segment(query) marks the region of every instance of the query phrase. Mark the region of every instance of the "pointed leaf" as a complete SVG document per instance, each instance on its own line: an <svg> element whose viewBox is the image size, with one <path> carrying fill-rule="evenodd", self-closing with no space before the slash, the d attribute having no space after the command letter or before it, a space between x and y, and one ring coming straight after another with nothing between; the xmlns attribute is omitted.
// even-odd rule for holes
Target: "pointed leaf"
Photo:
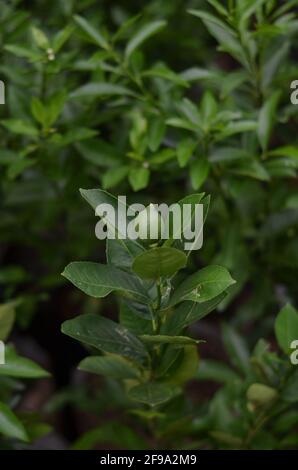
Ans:
<svg viewBox="0 0 298 470"><path fill-rule="evenodd" d="M178 286L171 298L168 306L172 306L185 299L189 300L190 299L196 302L202 303L212 299L220 294L235 282L225 267L211 265L202 269L196 273L190 276Z"/></svg>
<svg viewBox="0 0 298 470"><path fill-rule="evenodd" d="M90 346L92 346L104 352L116 354L130 358L130 359L143 362L147 356L146 350L140 340L125 328L109 319L93 314L86 314L64 322L62 326L62 332L67 335Z"/></svg>
<svg viewBox="0 0 298 470"><path fill-rule="evenodd" d="M146 40L151 36L159 31L167 25L166 21L162 20L158 20L149 23L141 28L130 40L127 44L125 51L125 55L127 59L128 59L135 50Z"/></svg>
<svg viewBox="0 0 298 470"><path fill-rule="evenodd" d="M79 365L79 369L92 373L114 378L119 379L129 379L138 378L140 374L139 370L131 363L126 359L122 357L113 355L111 356L94 356L88 357L81 361Z"/></svg>
<svg viewBox="0 0 298 470"><path fill-rule="evenodd" d="M129 390L129 397L134 400L151 406L157 406L168 401L177 395L178 390L171 386L159 383L149 383L145 384L139 385Z"/></svg>
<svg viewBox="0 0 298 470"><path fill-rule="evenodd" d="M147 279L157 279L160 277L170 277L183 267L185 267L187 259L184 253L174 248L166 247L156 247L141 254L135 258L132 267L133 271L141 277Z"/></svg>
<svg viewBox="0 0 298 470"><path fill-rule="evenodd" d="M113 291L121 291L124 293L136 296L143 300L148 300L147 294L144 288L136 277L121 270L113 266L90 262L73 262L66 267L62 274L65 277L78 288L87 294L94 297L101 298L106 296Z"/></svg>
<svg viewBox="0 0 298 470"><path fill-rule="evenodd" d="M285 354L289 354L291 350L291 344L293 341L298 339L298 312L288 303L279 313L275 321L275 334L279 345Z"/></svg>
<svg viewBox="0 0 298 470"><path fill-rule="evenodd" d="M8 406L1 402L0 403L0 434L11 438L18 439L22 441L28 442L28 436L24 427L20 420L16 416L10 409Z"/></svg>

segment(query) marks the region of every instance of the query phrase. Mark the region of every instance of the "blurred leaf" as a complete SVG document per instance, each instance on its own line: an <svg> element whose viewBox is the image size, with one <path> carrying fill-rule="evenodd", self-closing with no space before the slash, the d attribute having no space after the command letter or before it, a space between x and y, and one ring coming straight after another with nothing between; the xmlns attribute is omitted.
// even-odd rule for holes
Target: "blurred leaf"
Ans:
<svg viewBox="0 0 298 470"><path fill-rule="evenodd" d="M103 189L108 189L117 185L126 177L129 171L129 167L125 165L108 170L103 176L102 179Z"/></svg>
<svg viewBox="0 0 298 470"><path fill-rule="evenodd" d="M12 329L15 319L15 306L14 302L8 302L8 303L0 305L0 341L5 341L9 335ZM0 374L1 372L1 367L0 369Z"/></svg>
<svg viewBox="0 0 298 470"><path fill-rule="evenodd" d="M47 37L44 32L40 29L34 26L32 26L31 30L34 42L35 42L38 47L42 49L46 49L50 47L49 41Z"/></svg>
<svg viewBox="0 0 298 470"><path fill-rule="evenodd" d="M150 170L147 168L142 167L138 168L131 168L129 172L128 178L131 186L134 191L138 191L147 187L149 183L150 174Z"/></svg>
<svg viewBox="0 0 298 470"><path fill-rule="evenodd" d="M126 46L125 53L126 58L129 59L129 58L134 51L146 40L151 36L159 31L167 25L166 21L162 20L158 20L149 23L144 26L134 35L131 38L128 42Z"/></svg>
<svg viewBox="0 0 298 470"><path fill-rule="evenodd" d="M48 377L50 374L45 370L37 364L31 360L20 356L15 352L13 348L7 346L5 357L5 364L0 366L0 376L4 376L26 378L39 378Z"/></svg>
<svg viewBox="0 0 298 470"><path fill-rule="evenodd" d="M259 115L258 124L258 135L259 141L263 150L266 151L268 147L272 129L275 119L275 115L279 99L280 99L280 92L276 90L264 104L260 111Z"/></svg>
<svg viewBox="0 0 298 470"><path fill-rule="evenodd" d="M166 127L163 119L161 118L154 118L151 122L148 131L148 145L151 151L154 152L158 149L164 137L165 131L166 131Z"/></svg>
<svg viewBox="0 0 298 470"><path fill-rule="evenodd" d="M83 434L72 446L72 450L86 450L95 448L99 444L112 446L133 450L142 450L147 448L147 445L144 439L137 433L131 429L131 427L124 425L120 422L116 421L110 421Z"/></svg>
<svg viewBox="0 0 298 470"><path fill-rule="evenodd" d="M27 442L28 438L26 431L22 423L10 409L4 403L0 402L0 433L5 436Z"/></svg>
<svg viewBox="0 0 298 470"><path fill-rule="evenodd" d="M18 119L6 119L1 121L1 123L5 128L14 133L29 136L34 136L34 137L38 135L38 131L34 126L32 123Z"/></svg>
<svg viewBox="0 0 298 470"><path fill-rule="evenodd" d="M275 334L279 345L283 352L288 355L291 351L291 345L292 341L298 339L298 314L296 310L288 303L279 313L276 318L275 323Z"/></svg>
<svg viewBox="0 0 298 470"><path fill-rule="evenodd" d="M108 49L109 47L108 43L104 36L84 18L78 15L74 15L74 19L76 24L83 30L91 41L95 44L105 49Z"/></svg>
<svg viewBox="0 0 298 470"><path fill-rule="evenodd" d="M233 328L227 324L223 324L222 331L225 348L228 354L232 364L236 366L239 370L246 374L249 370L250 366L249 352L243 338Z"/></svg>
<svg viewBox="0 0 298 470"><path fill-rule="evenodd" d="M115 95L124 96L135 96L135 93L126 87L117 84L102 82L96 82L92 83L89 83L80 87L76 90L72 92L69 96L74 99L94 98L98 97Z"/></svg>
<svg viewBox="0 0 298 470"><path fill-rule="evenodd" d="M220 383L226 383L228 384L235 380L239 380L239 377L234 370L229 367L223 362L218 362L210 359L206 359L201 361L199 369L196 378L199 380L211 380Z"/></svg>
<svg viewBox="0 0 298 470"><path fill-rule="evenodd" d="M164 64L158 64L148 70L144 71L142 75L146 77L147 76L157 77L162 78L180 86L184 87L188 87L189 86L187 81L182 79L180 75L177 74L170 69Z"/></svg>
<svg viewBox="0 0 298 470"><path fill-rule="evenodd" d="M198 190L203 184L208 176L209 170L209 164L207 159L205 158L200 157L200 158L193 162L190 166L190 174L192 186L194 190Z"/></svg>
<svg viewBox="0 0 298 470"><path fill-rule="evenodd" d="M194 151L197 145L195 141L191 139L188 138L183 140L179 142L177 149L177 156L180 167L185 167L188 162L193 154Z"/></svg>

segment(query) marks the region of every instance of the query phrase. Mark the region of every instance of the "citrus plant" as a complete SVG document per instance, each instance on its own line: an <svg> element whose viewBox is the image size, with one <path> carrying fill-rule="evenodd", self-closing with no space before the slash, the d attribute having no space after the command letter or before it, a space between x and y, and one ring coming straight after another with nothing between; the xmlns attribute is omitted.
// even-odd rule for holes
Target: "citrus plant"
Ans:
<svg viewBox="0 0 298 470"><path fill-rule="evenodd" d="M116 238L107 242L107 264L77 261L68 265L62 275L88 295L101 299L114 291L120 300L120 310L118 323L102 315L85 314L65 322L61 328L64 333L101 352L102 354L88 357L80 363L80 369L123 380L125 389L132 400L153 407L161 405L180 393L182 385L194 375L198 366L197 344L202 340L185 335L188 326L202 318L215 309L225 296L225 291L235 282L225 268L214 265L207 266L190 275L184 275L179 271L186 267L189 254L172 246L177 241L172 230L169 239L153 247L145 247L138 240ZM100 204L109 201L114 206L117 199L103 190L81 190L82 195L94 209ZM193 206L201 202L207 211L209 199L203 193L187 197L187 202ZM182 222L191 224L191 217ZM146 222L138 220L138 226ZM183 227L180 227L182 239ZM181 279L177 285L177 276Z"/></svg>
<svg viewBox="0 0 298 470"><path fill-rule="evenodd" d="M55 410L60 437L75 448L90 448L104 443L119 448L296 448L297 423L295 366L289 363L288 339L280 340L289 330L296 333L294 309L297 304L298 249L297 142L297 106L291 102L292 82L297 80L297 0L230 0L116 1L112 2L55 0L49 3L12 0L0 6L0 79L5 86L5 104L0 106L0 288L0 339L7 341L7 331L13 326L11 338L17 352L19 341L37 342L53 367L52 396L48 409ZM102 242L89 235L93 212L75 195L78 187L102 188L144 203L184 201L185 195L198 191L212 196L202 249L188 254L177 241L173 241L107 240L106 260ZM1 447L20 446L20 438L31 437L29 422L23 417L20 388L27 379L8 377L13 369L0 365L2 423L11 420L15 434L1 439ZM116 202L110 194L97 190L81 191L93 208L101 201ZM201 194L186 196L187 200L204 204L206 218L209 201ZM23 361L10 345L6 347L8 364ZM87 352L91 355L79 367L96 375L74 372L74 366ZM63 331L79 340L85 347L59 334L60 324L66 320ZM283 395L288 383L293 383L290 401ZM58 274L70 260L94 260L69 264L62 277ZM89 430L89 412L96 421L94 429ZM219 333L220 318L225 318L225 325ZM83 316L68 320L79 310ZM214 308L218 314L204 318ZM142 418L151 437L143 431ZM18 426L7 408L17 416ZM67 278L86 295L73 288ZM141 213L138 222L142 226L144 217ZM162 228L157 217L157 231Z"/></svg>
<svg viewBox="0 0 298 470"><path fill-rule="evenodd" d="M280 449L295 448L297 444L297 437L296 428L298 420L297 397L298 372L297 365L297 345L292 345L298 334L298 312L288 303L278 314L275 321L275 334L278 345L278 350L274 351L267 340L259 339L251 354L244 339L228 324L223 325L222 333L225 346L230 362L230 366L213 360L206 360L202 362L198 374L199 380L211 380L223 384L222 388L215 394L209 405L208 413L200 417L194 426L198 434L205 438L207 432L211 447L255 449ZM293 361L289 360L292 353Z"/></svg>
<svg viewBox="0 0 298 470"><path fill-rule="evenodd" d="M48 377L49 373L30 359L20 356L11 344L7 344L5 350L1 351L4 363L0 362L0 448L13 448L14 446L23 447L27 444L49 432L50 428L47 424L40 422L39 417L33 413L18 412L15 408L17 408L25 389L24 380ZM0 341L3 342L7 340L13 326L15 315L15 302L10 302L0 305Z"/></svg>

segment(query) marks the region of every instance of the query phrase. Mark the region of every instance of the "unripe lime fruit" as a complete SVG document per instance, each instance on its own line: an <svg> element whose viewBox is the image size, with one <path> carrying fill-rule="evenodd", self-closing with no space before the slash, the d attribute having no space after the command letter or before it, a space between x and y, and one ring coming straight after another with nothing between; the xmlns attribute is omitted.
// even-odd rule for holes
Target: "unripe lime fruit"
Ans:
<svg viewBox="0 0 298 470"><path fill-rule="evenodd" d="M257 408L258 407L262 407L270 404L278 397L278 393L275 389L264 384L254 383L248 388L247 393L247 398L251 409Z"/></svg>

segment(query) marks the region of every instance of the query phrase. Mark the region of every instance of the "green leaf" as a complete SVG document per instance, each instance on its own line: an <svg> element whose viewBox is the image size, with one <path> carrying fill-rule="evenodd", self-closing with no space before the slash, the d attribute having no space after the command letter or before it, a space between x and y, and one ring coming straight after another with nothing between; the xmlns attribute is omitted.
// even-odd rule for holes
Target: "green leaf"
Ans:
<svg viewBox="0 0 298 470"><path fill-rule="evenodd" d="M106 248L107 260L108 264L111 264L119 268L124 269L131 269L134 259L139 255L146 250L140 245L138 245L133 241L129 239L125 240L125 244L121 241L117 239L108 239L106 243Z"/></svg>
<svg viewBox="0 0 298 470"><path fill-rule="evenodd" d="M15 306L14 302L8 302L8 303L0 305L0 341L5 341L9 335L12 329L15 319Z"/></svg>
<svg viewBox="0 0 298 470"><path fill-rule="evenodd" d="M118 421L112 421L111 420L100 424L100 426L90 430L80 436L76 442L71 446L71 450L86 450L98 448L98 445L109 447L133 450L143 450L147 448L147 442L145 442L145 438L142 437L139 432L132 430L131 426L125 425Z"/></svg>
<svg viewBox="0 0 298 470"><path fill-rule="evenodd" d="M217 103L213 95L210 91L206 91L203 96L201 101L200 108L201 113L203 120L204 125L208 128L211 124L217 113L218 109Z"/></svg>
<svg viewBox="0 0 298 470"><path fill-rule="evenodd" d="M246 176L262 181L270 181L270 176L268 172L264 166L257 160L250 157L249 159L238 162L231 168L231 173Z"/></svg>
<svg viewBox="0 0 298 470"><path fill-rule="evenodd" d="M25 169L30 167L31 166L36 163L36 160L32 159L26 158L21 157L21 158L15 160L9 167L7 173L7 177L12 180L16 178L19 174L22 174Z"/></svg>
<svg viewBox="0 0 298 470"><path fill-rule="evenodd" d="M209 79L213 79L218 80L220 76L218 72L207 70L203 68L197 67L192 67L188 69L187 69L180 73L180 76L185 80L189 82L200 80Z"/></svg>
<svg viewBox="0 0 298 470"><path fill-rule="evenodd" d="M50 44L48 39L44 32L38 28L32 25L31 30L34 41L38 47L45 50L50 47Z"/></svg>
<svg viewBox="0 0 298 470"><path fill-rule="evenodd" d="M106 297L110 293L113 291L120 291L125 294L131 294L143 300L148 300L147 293L136 277L121 270L113 266L90 262L73 262L66 267L62 274L65 277L78 288L88 295L98 298Z"/></svg>
<svg viewBox="0 0 298 470"><path fill-rule="evenodd" d="M128 59L135 50L146 40L151 36L159 31L167 25L166 21L162 20L158 20L149 23L141 28L136 34L132 36L132 37L127 44L125 51L125 55L127 59Z"/></svg>
<svg viewBox="0 0 298 470"><path fill-rule="evenodd" d="M257 128L257 122L256 122L252 120L242 120L238 121L233 121L228 123L221 131L219 137L221 140L233 135L240 133L242 133L241 134L246 132L255 131Z"/></svg>
<svg viewBox="0 0 298 470"><path fill-rule="evenodd" d="M139 385L130 389L128 393L129 397L133 400L152 406L157 406L170 400L180 392L172 386L167 385L159 383L147 383L145 384Z"/></svg>
<svg viewBox="0 0 298 470"><path fill-rule="evenodd" d="M266 101L261 109L259 114L258 125L258 130L257 130L259 141L263 150L266 151L268 147L269 142L274 121L275 121L276 111L278 103L280 96L280 91L278 90L272 94L270 98Z"/></svg>
<svg viewBox="0 0 298 470"><path fill-rule="evenodd" d="M10 409L8 406L1 402L0 403L0 433L5 436L23 441L28 443L28 436L24 427L20 420L16 416Z"/></svg>
<svg viewBox="0 0 298 470"><path fill-rule="evenodd" d="M68 40L72 33L74 29L73 25L67 25L66 27L59 31L58 32L54 37L53 40L53 49L55 53L59 52L59 51L67 40Z"/></svg>
<svg viewBox="0 0 298 470"><path fill-rule="evenodd" d="M81 361L79 365L79 369L92 373L106 376L118 379L134 379L139 377L140 373L138 369L131 363L126 359L119 356L113 356L94 356L88 357Z"/></svg>
<svg viewBox="0 0 298 470"><path fill-rule="evenodd" d="M201 303L212 299L220 294L230 286L235 283L235 281L224 267L214 265L210 265L202 269L196 273L190 276L177 287L169 302L169 306L172 306L184 300L190 300Z"/></svg>
<svg viewBox="0 0 298 470"><path fill-rule="evenodd" d="M193 345L188 345L183 348L182 353L175 365L167 372L166 377L162 379L168 384L178 385L182 385L193 378L195 375L199 366L199 357L197 347Z"/></svg>
<svg viewBox="0 0 298 470"><path fill-rule="evenodd" d="M215 16L211 14L206 11L196 10L190 9L192 10L188 10L189 13L201 19L212 36L215 37L221 46L221 49L229 53L244 65L248 65L247 64L246 58L240 43L237 38L236 33L224 22L220 20Z"/></svg>
<svg viewBox="0 0 298 470"><path fill-rule="evenodd" d="M154 155L150 157L150 164L156 165L160 165L168 161L173 159L176 155L176 153L174 149L166 148L159 151L159 152Z"/></svg>
<svg viewBox="0 0 298 470"><path fill-rule="evenodd" d="M187 259L185 254L179 250L169 247L156 247L158 248L153 248L137 256L134 260L132 267L133 271L142 278L149 279L157 279L161 277L170 277L183 267L185 267Z"/></svg>
<svg viewBox="0 0 298 470"><path fill-rule="evenodd" d="M43 125L45 121L46 114L46 110L43 104L37 97L33 97L31 101L31 112L37 122L41 123Z"/></svg>
<svg viewBox="0 0 298 470"><path fill-rule="evenodd" d="M292 158L295 160L297 159L298 161L298 147L292 146L288 145L290 146L286 146L275 148L275 149L268 152L268 156L283 156L287 157Z"/></svg>
<svg viewBox="0 0 298 470"><path fill-rule="evenodd" d="M51 97L47 104L46 115L46 124L48 127L55 123L62 111L66 100L66 93L62 90ZM72 130L73 133L76 130Z"/></svg>
<svg viewBox="0 0 298 470"><path fill-rule="evenodd" d="M161 329L161 333L174 335L178 334L185 328L203 318L215 309L219 303L223 300L226 294L224 292L218 296L206 302L200 303L193 302L189 301L185 301L180 304L174 311L168 314L166 320Z"/></svg>
<svg viewBox="0 0 298 470"><path fill-rule="evenodd" d="M103 48L104 49L108 49L109 47L108 43L104 36L84 18L78 15L74 15L74 20L79 27L83 30L91 41L95 44Z"/></svg>
<svg viewBox="0 0 298 470"><path fill-rule="evenodd" d="M291 351L291 342L298 339L298 312L288 303L279 313L276 318L275 323L275 334L279 345L282 350L285 354L289 354Z"/></svg>
<svg viewBox="0 0 298 470"><path fill-rule="evenodd" d="M4 46L4 49L18 57L24 57L32 61L39 60L41 56L41 52L37 53L34 51L26 47L12 44L8 44Z"/></svg>
<svg viewBox="0 0 298 470"><path fill-rule="evenodd" d="M218 1L216 0L207 0L209 4L210 4L216 9L219 14L223 16L228 17L229 14L225 7Z"/></svg>
<svg viewBox="0 0 298 470"><path fill-rule="evenodd" d="M140 168L132 168L129 172L128 178L131 186L134 191L138 191L147 187L149 183L150 174L150 170L147 168L142 167Z"/></svg>
<svg viewBox="0 0 298 470"><path fill-rule="evenodd" d="M190 167L190 173L191 181L193 189L198 190L202 185L205 181L208 175L209 171L209 164L207 159L202 157L192 163Z"/></svg>
<svg viewBox="0 0 298 470"><path fill-rule="evenodd" d="M20 356L15 352L13 348L7 346L5 357L5 364L0 365L0 376L4 376L26 378L39 378L48 377L50 374L37 364L31 360Z"/></svg>
<svg viewBox="0 0 298 470"><path fill-rule="evenodd" d="M136 241L127 239L127 235L124 229L116 223L116 220L122 215L118 213L120 212L126 215L128 207L125 202L109 193L105 191L97 189L89 189L91 190L79 189L82 196L91 206L95 211L98 206L102 204L106 204L112 206L114 210L115 214L115 219L106 217L105 219L110 229L114 229L116 237L123 246L126 251L131 252L132 245L135 245L135 251L143 249L141 245Z"/></svg>
<svg viewBox="0 0 298 470"><path fill-rule="evenodd" d="M177 74L170 69L164 64L156 64L155 66L150 69L145 71L142 75L146 77L147 76L151 77L150 76L162 78L180 86L187 87L189 86L187 81L182 79L180 75Z"/></svg>
<svg viewBox="0 0 298 470"><path fill-rule="evenodd" d="M133 333L138 336L144 334L153 334L152 315L151 309L143 304L138 303L130 301L124 299L120 304L120 323L129 330Z"/></svg>
<svg viewBox="0 0 298 470"><path fill-rule="evenodd" d="M156 117L152 121L149 126L148 133L148 143L149 149L153 152L154 152L159 148L162 141L164 137L166 129L166 125L165 124L164 119Z"/></svg>
<svg viewBox="0 0 298 470"><path fill-rule="evenodd" d="M135 15L131 17L130 17L122 23L116 33L113 37L113 41L117 41L125 36L132 26L139 20L142 15L142 13L139 13Z"/></svg>
<svg viewBox="0 0 298 470"><path fill-rule="evenodd" d="M129 169L129 167L125 165L110 169L103 175L102 179L103 189L108 189L113 187L117 185L127 176Z"/></svg>
<svg viewBox="0 0 298 470"><path fill-rule="evenodd" d="M288 379L282 391L281 398L285 401L291 403L297 403L298 401L298 396L297 392L298 388L298 370L297 366L296 366L293 371L293 372Z"/></svg>
<svg viewBox="0 0 298 470"><path fill-rule="evenodd" d="M95 165L99 166L103 168L117 167L119 164L119 157L117 150L113 145L109 144L103 140L99 139L89 139L88 141L84 142L77 143L75 146L79 153L88 161Z"/></svg>
<svg viewBox="0 0 298 470"><path fill-rule="evenodd" d="M38 129L33 126L30 122L21 120L22 119L5 119L1 121L1 123L5 128L14 133L29 136L38 136Z"/></svg>
<svg viewBox="0 0 298 470"><path fill-rule="evenodd" d="M232 327L227 324L224 324L222 329L223 339L226 351L227 351L232 364L236 366L239 370L247 374L250 368L250 361L249 352L247 347L243 339Z"/></svg>
<svg viewBox="0 0 298 470"><path fill-rule="evenodd" d="M220 147L213 149L209 158L210 163L211 162L218 163L224 162L223 163L244 159L245 160L251 158L251 156L249 152L245 149L233 147Z"/></svg>
<svg viewBox="0 0 298 470"><path fill-rule="evenodd" d="M147 353L141 341L129 331L125 328L109 319L93 314L86 314L64 322L62 326L62 332L67 335L90 346L105 352L115 354L126 357L139 362L143 362L147 357Z"/></svg>
<svg viewBox="0 0 298 470"><path fill-rule="evenodd" d="M220 383L224 383L228 384L232 382L240 379L240 378L235 371L222 362L218 362L213 360L208 359L201 362L196 378L199 380L211 380Z"/></svg>
<svg viewBox="0 0 298 470"><path fill-rule="evenodd" d="M92 83L89 83L80 87L74 91L70 94L70 98L75 99L82 99L89 98L104 97L113 95L120 96L136 96L135 93L128 88L121 85L111 83L101 82L96 82Z"/></svg>
<svg viewBox="0 0 298 470"><path fill-rule="evenodd" d="M144 342L150 344L173 344L179 346L183 346L187 345L198 344L205 341L201 340L196 340L192 338L184 336L179 336L157 335L140 335L139 338Z"/></svg>
<svg viewBox="0 0 298 470"><path fill-rule="evenodd" d="M181 168L185 167L188 162L192 156L197 144L194 140L193 140L189 138L181 141L180 142L177 148L177 156L178 162Z"/></svg>

